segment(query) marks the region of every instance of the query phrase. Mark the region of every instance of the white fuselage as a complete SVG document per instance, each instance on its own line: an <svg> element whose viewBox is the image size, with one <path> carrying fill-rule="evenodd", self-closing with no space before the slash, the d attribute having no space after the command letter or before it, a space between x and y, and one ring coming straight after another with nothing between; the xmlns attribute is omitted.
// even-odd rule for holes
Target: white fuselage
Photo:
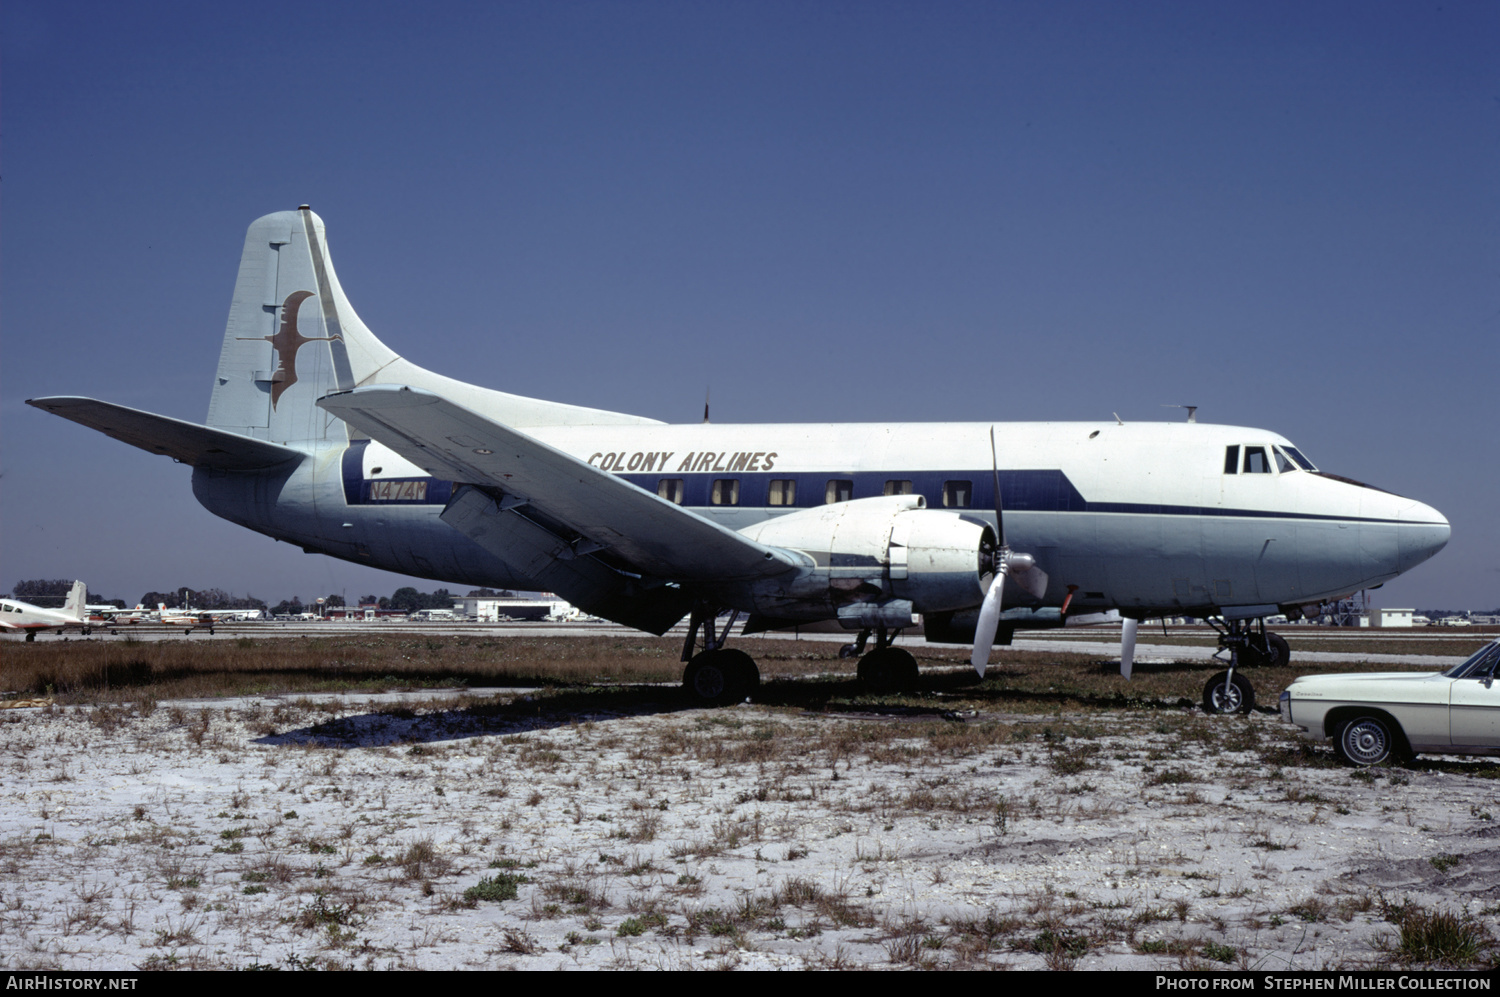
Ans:
<svg viewBox="0 0 1500 997"><path fill-rule="evenodd" d="M1040 604L1059 606L1072 588L1074 607L1165 613L1316 603L1384 582L1437 552L1448 540L1449 526L1438 511L1413 500L1268 460L1263 473L1226 472L1226 448L1289 447L1284 437L1263 430L1205 424L1001 423L994 425L1007 537L1013 548L1033 554L1051 581ZM522 427L525 433L736 531L824 502L881 496L891 489L925 496L928 508L957 510L994 524L989 423L868 424L665 425L661 424ZM235 498L194 479L204 504L238 522L320 552L436 579L527 589L529 582L436 519L452 490L377 442L357 442L349 447L326 447L280 488L255 490L273 502L246 508L247 489L237 487Z"/></svg>

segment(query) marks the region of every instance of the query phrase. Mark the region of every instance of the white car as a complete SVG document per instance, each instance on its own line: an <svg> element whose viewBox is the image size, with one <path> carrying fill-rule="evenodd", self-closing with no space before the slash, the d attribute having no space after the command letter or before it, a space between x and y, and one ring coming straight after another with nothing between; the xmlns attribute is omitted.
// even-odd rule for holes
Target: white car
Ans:
<svg viewBox="0 0 1500 997"><path fill-rule="evenodd" d="M1332 738L1340 755L1352 765L1367 766L1420 753L1500 755L1500 639L1486 645L1467 660L1441 673L1384 673L1320 675L1297 678L1280 696L1281 717L1315 739Z"/></svg>

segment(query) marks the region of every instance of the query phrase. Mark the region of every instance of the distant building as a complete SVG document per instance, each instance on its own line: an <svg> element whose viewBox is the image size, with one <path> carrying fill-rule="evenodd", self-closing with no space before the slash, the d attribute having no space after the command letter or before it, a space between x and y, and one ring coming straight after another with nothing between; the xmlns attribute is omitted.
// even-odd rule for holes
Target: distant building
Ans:
<svg viewBox="0 0 1500 997"><path fill-rule="evenodd" d="M1370 614L1371 626L1382 628L1411 628L1414 624L1414 609L1404 608L1400 609L1371 609Z"/></svg>
<svg viewBox="0 0 1500 997"><path fill-rule="evenodd" d="M513 597L475 597L471 596L456 600L454 608L455 615L482 622L496 622L506 619L539 621L568 612L572 608L566 601L554 598L529 599Z"/></svg>

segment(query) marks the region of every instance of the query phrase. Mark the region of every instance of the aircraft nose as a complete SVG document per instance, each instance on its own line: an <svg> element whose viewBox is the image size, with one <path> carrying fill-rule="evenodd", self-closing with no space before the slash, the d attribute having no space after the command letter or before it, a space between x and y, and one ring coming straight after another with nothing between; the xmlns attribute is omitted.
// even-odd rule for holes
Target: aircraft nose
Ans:
<svg viewBox="0 0 1500 997"><path fill-rule="evenodd" d="M1450 538L1451 530L1448 520L1434 508L1419 502L1411 502L1398 511L1399 561L1399 570L1404 572L1432 557L1444 547Z"/></svg>

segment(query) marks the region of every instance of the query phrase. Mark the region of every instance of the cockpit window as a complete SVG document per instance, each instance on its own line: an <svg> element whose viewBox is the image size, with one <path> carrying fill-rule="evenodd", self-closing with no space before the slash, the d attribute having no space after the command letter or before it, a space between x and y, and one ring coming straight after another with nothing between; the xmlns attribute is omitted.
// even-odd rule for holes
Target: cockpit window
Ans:
<svg viewBox="0 0 1500 997"><path fill-rule="evenodd" d="M1240 448L1237 444L1226 447L1224 470L1224 474L1236 474L1238 470L1239 454Z"/></svg>
<svg viewBox="0 0 1500 997"><path fill-rule="evenodd" d="M1257 447L1246 447L1243 466L1243 473L1271 473L1272 469L1266 454L1266 447L1255 446Z"/></svg>
<svg viewBox="0 0 1500 997"><path fill-rule="evenodd" d="M1298 469L1288 456L1279 448L1274 448L1277 465L1277 469L1279 473L1287 473Z"/></svg>
<svg viewBox="0 0 1500 997"><path fill-rule="evenodd" d="M1291 446L1286 446L1281 448L1285 451L1290 458L1302 469L1314 473L1317 469L1299 450Z"/></svg>

